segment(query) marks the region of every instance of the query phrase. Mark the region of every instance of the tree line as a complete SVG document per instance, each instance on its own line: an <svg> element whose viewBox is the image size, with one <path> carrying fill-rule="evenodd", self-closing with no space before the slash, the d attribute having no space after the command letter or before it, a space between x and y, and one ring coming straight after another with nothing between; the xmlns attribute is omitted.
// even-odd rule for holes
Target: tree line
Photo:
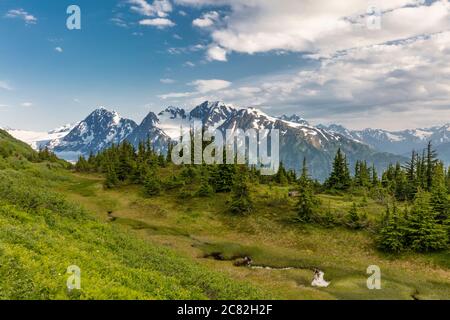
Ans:
<svg viewBox="0 0 450 320"><path fill-rule="evenodd" d="M345 155L339 148L334 159L330 176L323 184L309 177L307 159L303 159L300 173L285 168L281 162L277 175L264 177L255 166L221 164L205 165L181 165L179 170L172 170L171 153L171 145L166 156L153 151L151 140L139 143L137 149L127 142L112 146L95 155L91 154L88 158L80 157L74 169L81 172L92 172L105 174L105 189L128 184L142 185L144 194L149 197L156 196L165 191L178 190L179 198L196 197L209 197L217 193L230 193L229 211L236 214L247 214L253 210L253 201L251 196L249 183L272 184L294 187L297 193L295 210L300 222L305 223L334 224L336 219L330 210L322 210L318 193L349 194L362 191L375 199L384 200L386 210L375 229L379 247L386 251L398 252L406 250L423 251L441 250L448 247L449 232L450 190L450 168L445 169L444 164L439 160L430 142L422 154L412 152L411 159L403 165L399 163L390 165L379 175L374 165L370 165L365 161L357 161L352 175ZM368 224L366 215L360 212L355 202L343 221L346 226L355 229L365 228ZM169 175L161 176L160 171L164 168L168 168ZM397 203L406 203L406 209L400 210Z"/></svg>

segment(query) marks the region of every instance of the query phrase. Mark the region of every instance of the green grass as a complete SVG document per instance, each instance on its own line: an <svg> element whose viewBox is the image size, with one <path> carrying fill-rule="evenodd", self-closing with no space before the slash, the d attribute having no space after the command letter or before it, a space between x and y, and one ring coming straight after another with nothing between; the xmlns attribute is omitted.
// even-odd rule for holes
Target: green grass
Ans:
<svg viewBox="0 0 450 320"><path fill-rule="evenodd" d="M295 222L294 200L286 196L288 187L262 186L252 187L252 195L255 202L255 212L245 217L234 216L227 213L228 194L222 194L208 198L179 198L176 190L163 193L159 196L145 199L139 187L124 187L114 190L105 190L96 186L95 197L83 195L82 189L74 193L68 192L69 196L106 219L105 208L99 199L114 199L116 204L113 213L116 218L111 224L123 226L145 241L167 247L211 270L219 272L238 281L245 280L281 299L450 299L450 272L448 266L449 252L426 254L405 253L399 256L384 254L376 249L373 234L367 231L355 231L341 227L325 228L313 225L305 225ZM385 211L384 206L370 199L364 202L361 196L348 197L344 196L321 195L323 209L331 208L336 216L344 215L351 207L353 202L358 203L360 212L364 210L373 222ZM369 265L379 265L382 272L382 290L368 290L366 284L367 277L366 270ZM310 287L313 267L325 271L325 278L333 283L329 288L319 289ZM233 266L234 259L251 255L254 265L278 268L294 268L289 270L254 269ZM69 183L63 190L72 190ZM90 181L89 176L82 177Z"/></svg>
<svg viewBox="0 0 450 320"><path fill-rule="evenodd" d="M0 150L9 156L0 158L0 299L253 299L264 298L287 299L450 299L450 251L428 254L405 253L400 256L385 254L376 250L373 234L369 231L354 231L341 226L326 228L315 225L306 225L296 222L295 200L287 196L289 187L253 185L251 191L255 206L254 213L244 217L230 215L227 210L229 195L221 194L206 198L180 198L176 189L152 198L144 198L140 187L130 186L109 190L103 189L101 176L76 174L67 170L63 163L31 163L22 154L34 154L32 150L3 134ZM346 214L354 202L374 222L384 210L384 205L363 196L320 195L322 202L321 211L330 210L338 219ZM66 285L67 269L71 264L81 267L81 291L68 292ZM370 265L379 265L382 273L382 290L368 290L366 269ZM325 279L332 282L328 288L311 288L312 268L319 268L325 272ZM234 266L234 259L251 255L254 265L276 269L259 269ZM178 171L168 167L162 174L168 176Z"/></svg>
<svg viewBox="0 0 450 320"><path fill-rule="evenodd" d="M107 210L114 209L118 204L111 206L111 198L94 196L98 187L98 180L88 180L77 177L58 165L34 164L25 161L19 169L13 165L18 159L13 157L5 158L0 157L5 165L0 171L0 299L230 299L235 298L246 299L271 298L270 294L242 280L235 280L212 270L172 250L138 237L128 230L128 226L104 222L81 206L70 200L58 190L63 186L69 187L66 193L75 194L91 199L97 206ZM66 284L68 278L67 267L75 265L81 269L81 290L68 291Z"/></svg>

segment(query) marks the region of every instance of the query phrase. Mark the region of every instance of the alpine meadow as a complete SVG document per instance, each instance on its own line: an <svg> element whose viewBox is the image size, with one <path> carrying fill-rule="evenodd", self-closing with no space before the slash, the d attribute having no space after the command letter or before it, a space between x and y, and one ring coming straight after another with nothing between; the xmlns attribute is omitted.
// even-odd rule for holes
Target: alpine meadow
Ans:
<svg viewBox="0 0 450 320"><path fill-rule="evenodd" d="M272 315L281 311L280 300L450 300L450 3L446 0L353 1L331 4L327 1L159 0L50 1L0 0L0 37L7 39L0 49L0 300L177 300L181 304L163 309L166 315L214 317L221 315L237 316L256 315ZM193 303L200 300L224 301L222 305Z"/></svg>

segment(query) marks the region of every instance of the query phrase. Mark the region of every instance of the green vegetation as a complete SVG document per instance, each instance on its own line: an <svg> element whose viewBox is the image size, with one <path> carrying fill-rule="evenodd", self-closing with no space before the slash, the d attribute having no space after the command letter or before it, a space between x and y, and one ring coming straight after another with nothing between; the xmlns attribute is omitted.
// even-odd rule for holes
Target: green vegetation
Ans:
<svg viewBox="0 0 450 320"><path fill-rule="evenodd" d="M450 299L450 253L448 246L448 188L449 174L438 161L421 161L426 157L420 157L420 171L415 164L413 174L408 178L408 168L399 165L388 168L381 180L369 164L359 162L355 174L351 176L343 154L336 158L333 183L322 185L308 176L306 160L298 180L296 174L283 168L281 173L273 177L260 176L256 168L223 165L175 166L166 158L153 152L149 143L141 144L137 151L128 145L115 146L87 159L81 158L74 168L59 160L53 161L51 153L43 160L28 148L7 137L7 144L14 150L0 160L0 299L245 299L271 298L280 299ZM379 265L382 271L382 290L368 290L366 284L368 265ZM81 290L66 291L67 269L71 264L81 267ZM331 285L328 289L310 287L314 267L323 270ZM235 262L246 256L252 257L252 268L239 266ZM417 189L413 192L407 185L408 181L416 181ZM295 196L288 196L290 191L297 191ZM435 168L427 171L427 163ZM426 171L432 178L428 182Z"/></svg>
<svg viewBox="0 0 450 320"><path fill-rule="evenodd" d="M199 299L264 298L269 296L243 282L234 281L184 258L173 251L144 241L130 234L118 225L113 225L102 222L81 207L72 203L59 193L51 190L66 184L72 185L79 182L62 165L48 166L48 161L40 165L23 160L19 152L26 150L25 155L35 158L33 151L5 135L7 141L3 141L15 156L1 157L2 165L0 178L0 299ZM75 265L81 268L81 290L67 291L66 282L69 275L65 272L70 265ZM78 191L93 185L88 183L82 183L82 187ZM13 169L20 160L22 165L19 170Z"/></svg>

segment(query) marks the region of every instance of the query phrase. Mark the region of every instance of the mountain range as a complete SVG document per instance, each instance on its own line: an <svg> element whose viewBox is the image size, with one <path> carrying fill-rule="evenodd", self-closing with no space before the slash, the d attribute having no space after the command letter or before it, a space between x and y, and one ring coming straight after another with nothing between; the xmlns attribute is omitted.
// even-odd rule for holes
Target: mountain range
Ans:
<svg viewBox="0 0 450 320"><path fill-rule="evenodd" d="M361 142L372 147L374 149L385 152L406 156L410 156L412 150L420 152L424 149L429 141L431 141L438 153L441 160L450 165L450 123L443 126L437 126L428 128L412 129L400 131L389 131L381 129L347 130L349 129L335 124L327 126L319 125L323 129L340 134L350 139Z"/></svg>
<svg viewBox="0 0 450 320"><path fill-rule="evenodd" d="M150 139L155 150L164 153L170 141L178 140L183 131L189 129L194 121L201 121L205 129L232 130L238 128L243 130L254 129L278 129L280 133L280 158L286 168L300 170L303 157L307 158L311 175L322 181L329 175L335 153L340 148L344 151L351 166L358 160L365 160L374 165L381 172L389 163L404 162L412 149L420 150L424 148L429 140L433 141L443 160L450 163L450 125L439 127L392 132L380 129L368 129L359 131L349 130L340 125L314 126L298 115L283 115L278 117L270 116L256 108L240 108L218 101L210 102L206 101L189 111L183 108L171 106L157 114L150 112L139 125L132 120L123 118L116 112L100 108L95 110L82 121L53 130L46 134L19 130L7 129L8 132L17 138L26 142L36 149L47 146L62 158L73 162L81 155L85 156L126 140L136 146L142 141Z"/></svg>

